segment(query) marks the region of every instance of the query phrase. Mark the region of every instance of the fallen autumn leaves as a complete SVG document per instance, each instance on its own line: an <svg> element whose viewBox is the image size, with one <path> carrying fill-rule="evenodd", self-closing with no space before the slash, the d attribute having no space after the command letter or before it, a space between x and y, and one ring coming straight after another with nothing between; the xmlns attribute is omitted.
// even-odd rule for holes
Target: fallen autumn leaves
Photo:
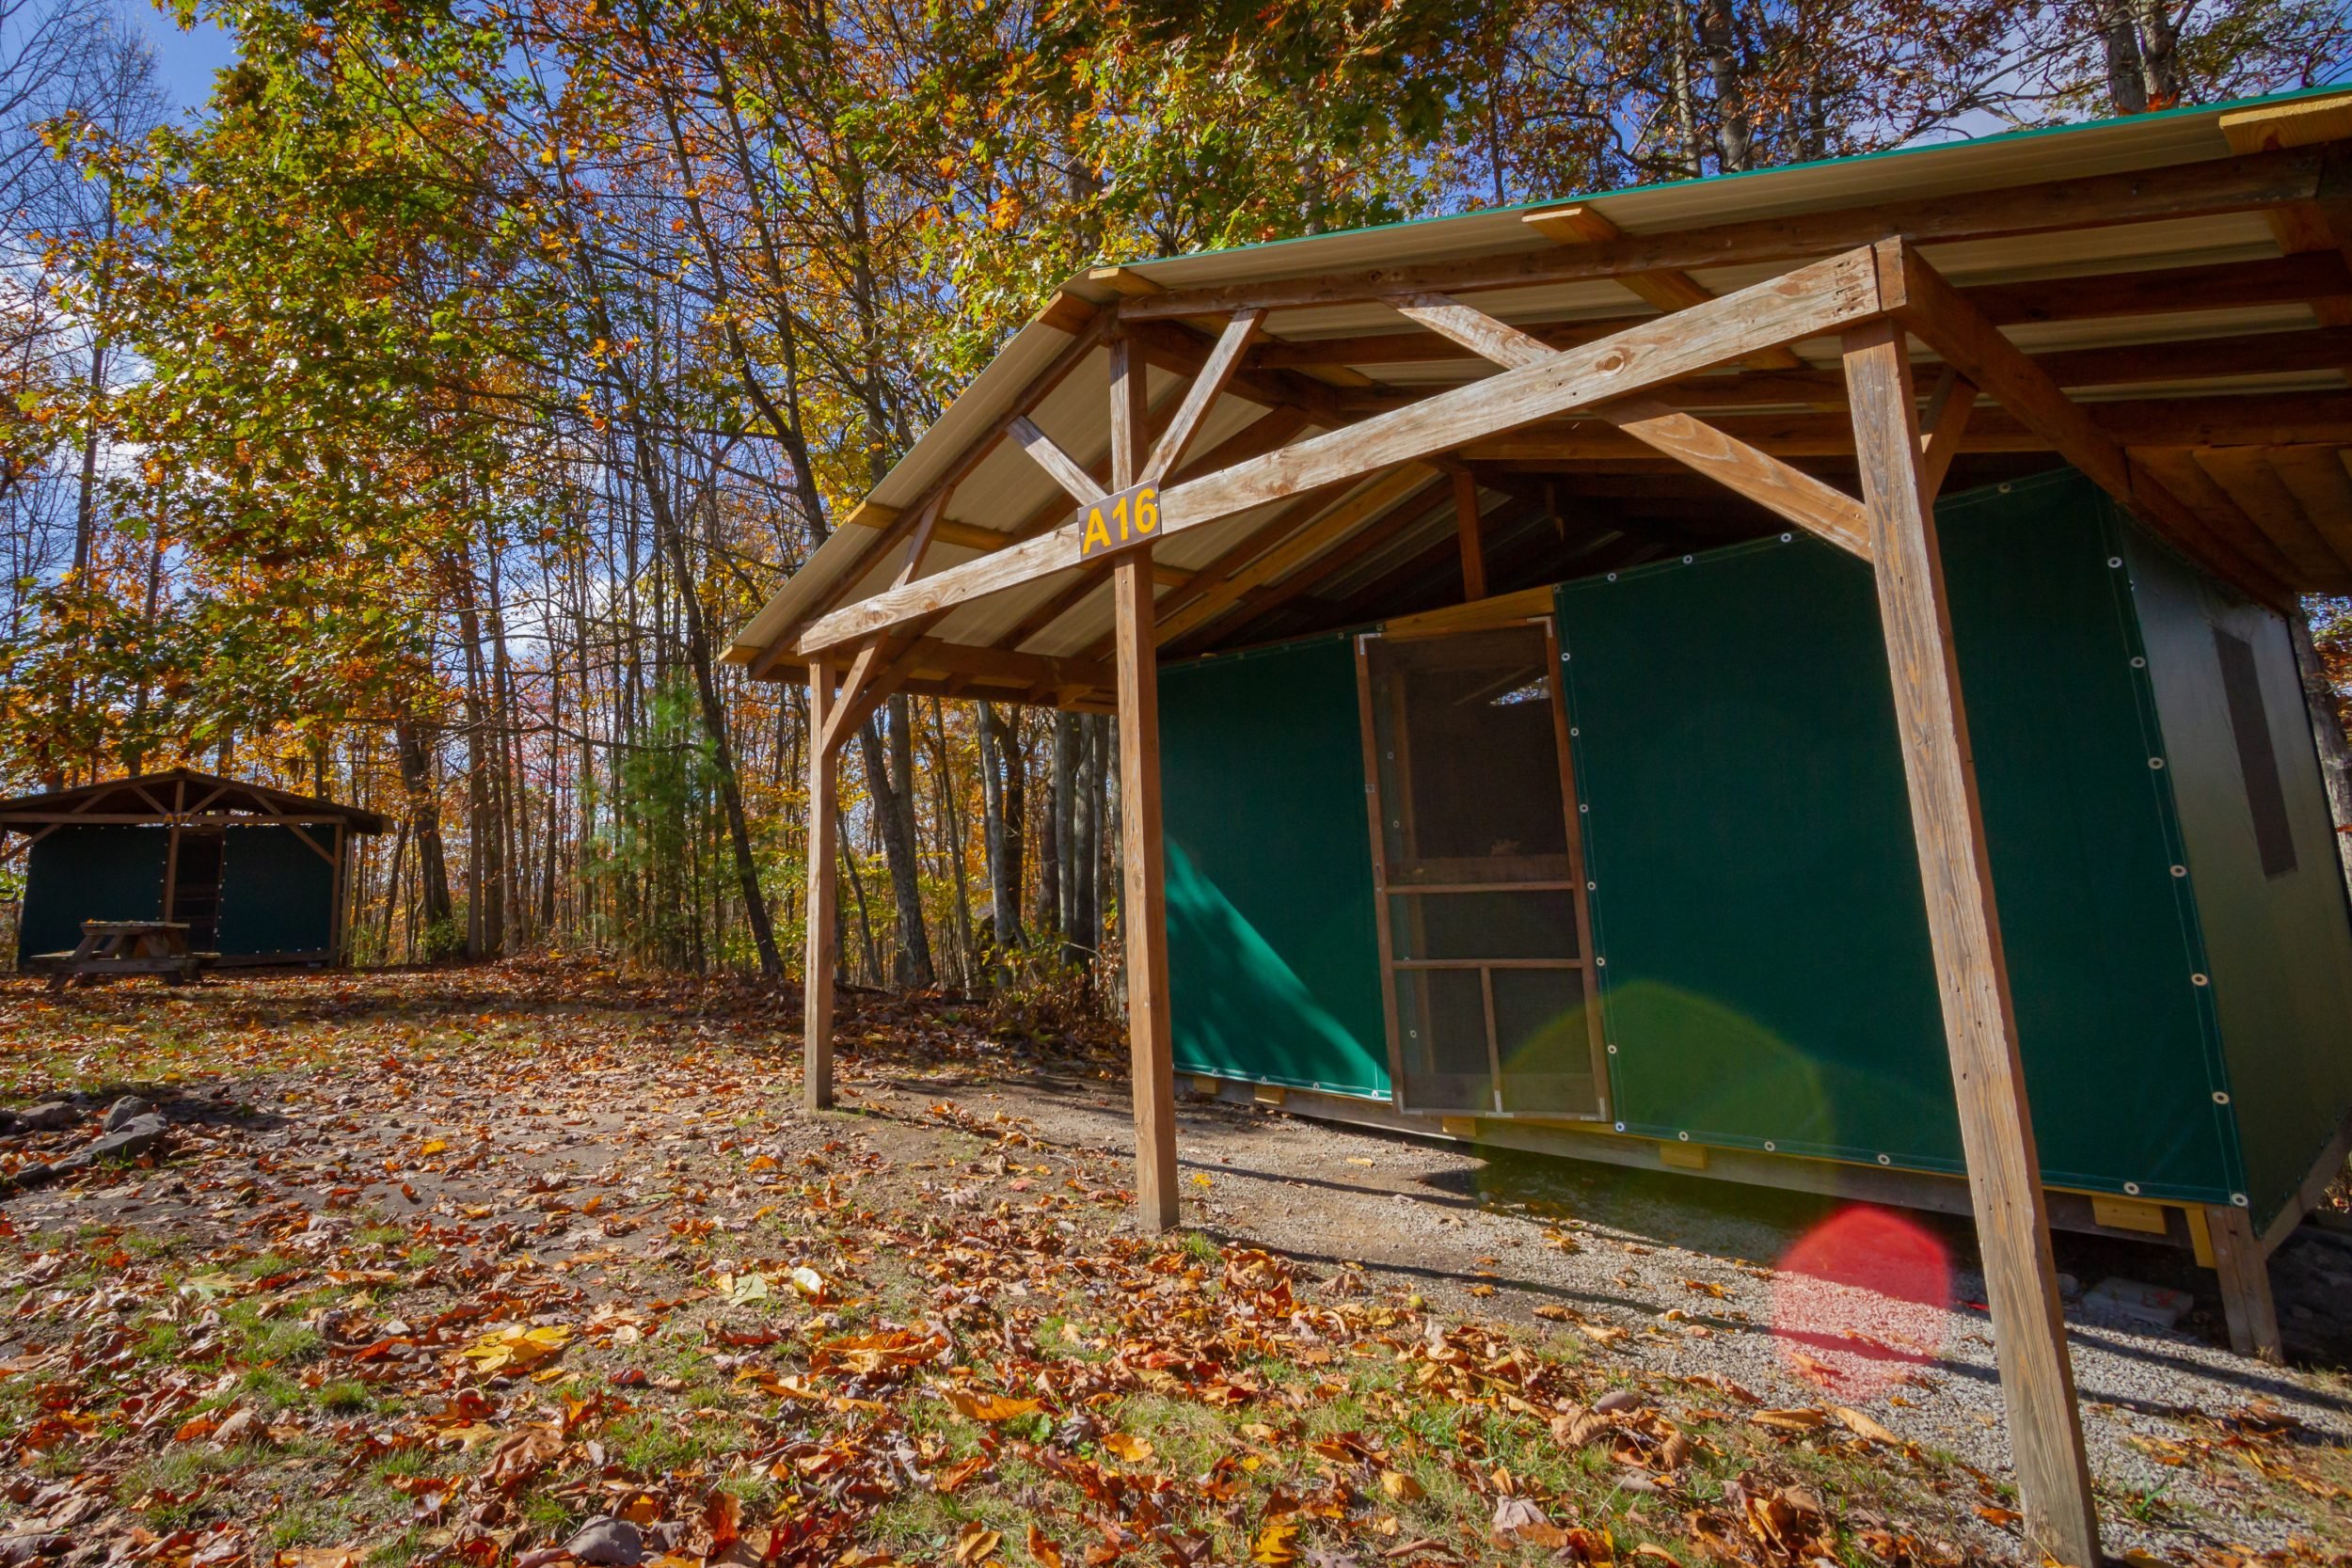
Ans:
<svg viewBox="0 0 2352 1568"><path fill-rule="evenodd" d="M9 1094L144 1092L171 1125L168 1156L13 1198L0 1222L6 1478L0 1567L47 1560L357 1568L361 1562L754 1564L1236 1562L1334 1568L1488 1561L1953 1564L2001 1552L2008 1497L1991 1477L1923 1452L1860 1411L1767 1407L1731 1380L1645 1375L1624 1329L1552 1310L1577 1332L1549 1338L1429 1313L1408 1291L1350 1268L1317 1280L1284 1257L1197 1235L1148 1240L1124 1232L1123 1162L1041 1139L937 1087L1039 1066L1100 1072L1107 1042L997 1040L945 1007L869 1003L849 1028L843 1116L799 1114L781 1001L748 991L634 984L584 969L512 966L444 975L318 976L218 985L167 1003L117 989L53 1003L17 987L0 994ZM2289 1427L2253 1418L2179 1446L2181 1465L2243 1465L2316 1504L2341 1499ZM56 1128L8 1145L0 1172L45 1157ZM882 1079L926 1093L912 1113L881 1106Z"/></svg>

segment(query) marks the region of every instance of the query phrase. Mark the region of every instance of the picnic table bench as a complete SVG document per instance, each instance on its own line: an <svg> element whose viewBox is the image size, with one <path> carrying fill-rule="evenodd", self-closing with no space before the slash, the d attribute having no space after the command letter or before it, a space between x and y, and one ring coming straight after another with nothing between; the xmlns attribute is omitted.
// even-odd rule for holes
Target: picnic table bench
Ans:
<svg viewBox="0 0 2352 1568"><path fill-rule="evenodd" d="M188 924L157 920L109 921L84 920L81 940L73 950L35 955L27 961L30 970L50 975L50 990L60 991L76 980L86 983L103 974L158 974L169 985L177 986L198 981L202 969L218 959L218 953L192 951L187 944Z"/></svg>

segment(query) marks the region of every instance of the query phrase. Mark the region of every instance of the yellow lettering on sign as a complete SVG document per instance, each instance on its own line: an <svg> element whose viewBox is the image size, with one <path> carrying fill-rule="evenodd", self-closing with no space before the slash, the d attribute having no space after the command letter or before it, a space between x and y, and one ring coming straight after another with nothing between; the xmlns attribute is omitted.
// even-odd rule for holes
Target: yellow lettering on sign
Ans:
<svg viewBox="0 0 2352 1568"><path fill-rule="evenodd" d="M1161 527L1160 493L1155 485L1138 485L1102 499L1089 507L1078 552L1082 560L1105 551L1144 543Z"/></svg>

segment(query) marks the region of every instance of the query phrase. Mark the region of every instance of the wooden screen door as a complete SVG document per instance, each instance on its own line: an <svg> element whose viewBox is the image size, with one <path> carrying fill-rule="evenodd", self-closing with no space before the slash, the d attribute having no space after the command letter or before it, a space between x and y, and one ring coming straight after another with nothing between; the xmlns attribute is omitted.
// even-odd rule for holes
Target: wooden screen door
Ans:
<svg viewBox="0 0 2352 1568"><path fill-rule="evenodd" d="M1587 960L1587 902L1554 635L1548 618L1423 638L1364 635L1357 641L1391 1063L1398 1107L1406 1111L1589 1117L1604 1114L1605 1085L1596 989Z"/></svg>

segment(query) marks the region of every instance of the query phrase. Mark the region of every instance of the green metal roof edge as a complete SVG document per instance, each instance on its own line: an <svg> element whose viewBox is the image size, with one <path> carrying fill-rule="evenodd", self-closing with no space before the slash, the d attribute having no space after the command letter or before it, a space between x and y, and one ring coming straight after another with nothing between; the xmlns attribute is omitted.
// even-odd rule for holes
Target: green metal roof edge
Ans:
<svg viewBox="0 0 2352 1568"><path fill-rule="evenodd" d="M1096 263L1138 272L1171 262L1206 256L1230 256L1301 244L1555 207L1565 203L1599 201L1635 194L1724 183L1806 169L1819 169L1951 150L2067 135L2103 128L2219 115L2239 109L2352 91L2352 77L2339 81L2251 97L2097 119L2012 130L1985 136L1936 142L1915 142L1867 152L1592 192L1554 195L1495 207L1483 207L1351 229L1336 230L1152 258Z"/></svg>

